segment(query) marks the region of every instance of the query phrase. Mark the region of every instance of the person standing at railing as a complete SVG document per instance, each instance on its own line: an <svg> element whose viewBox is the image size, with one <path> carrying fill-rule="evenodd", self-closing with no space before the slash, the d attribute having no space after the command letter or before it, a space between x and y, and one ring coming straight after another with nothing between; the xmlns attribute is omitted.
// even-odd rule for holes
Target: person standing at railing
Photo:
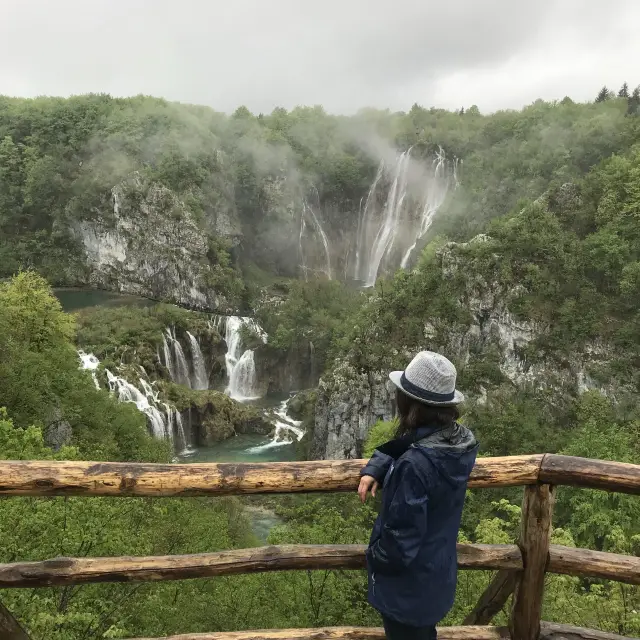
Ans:
<svg viewBox="0 0 640 640"><path fill-rule="evenodd" d="M373 496L381 485L383 490L382 507L374 527L367 552L370 604L382 614L386 636L392 640L432 640L436 638L436 624L442 620L453 605L457 579L456 545L468 479L476 459L478 444L472 432L458 423L459 413L457 407L465 398L456 388L456 368L448 359L434 352L424 351L417 354L405 370L392 372L389 376L396 388L399 423L397 438L379 447L362 471L358 492L363 503L370 490Z"/></svg>

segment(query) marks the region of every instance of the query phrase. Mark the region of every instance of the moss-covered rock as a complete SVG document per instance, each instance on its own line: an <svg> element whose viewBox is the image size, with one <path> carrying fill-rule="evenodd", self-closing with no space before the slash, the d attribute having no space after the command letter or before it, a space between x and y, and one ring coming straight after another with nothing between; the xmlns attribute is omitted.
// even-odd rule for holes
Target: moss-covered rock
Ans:
<svg viewBox="0 0 640 640"><path fill-rule="evenodd" d="M244 434L252 433L267 435L273 432L274 426L254 407L241 404L222 393L214 390L202 391L192 390L182 386L173 384L163 384L163 390L169 400L186 418L183 422L191 424L195 443L199 446L207 446L226 439L240 433Z"/></svg>

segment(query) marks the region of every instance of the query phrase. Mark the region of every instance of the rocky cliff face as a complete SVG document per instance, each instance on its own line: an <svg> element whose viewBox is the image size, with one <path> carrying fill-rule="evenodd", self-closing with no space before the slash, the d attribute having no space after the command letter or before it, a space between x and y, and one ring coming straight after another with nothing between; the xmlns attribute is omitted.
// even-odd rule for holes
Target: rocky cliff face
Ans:
<svg viewBox="0 0 640 640"><path fill-rule="evenodd" d="M134 174L130 179L113 188L111 195L112 212L77 223L73 230L75 236L81 241L86 256L87 272L82 283L95 287L172 302L192 308L205 309L218 309L225 306L225 301L207 284L212 270L207 255L208 249L207 236L198 225L189 209L173 192L159 184L145 182L139 174ZM227 216L220 220L219 229L234 235L235 228Z"/></svg>
<svg viewBox="0 0 640 640"><path fill-rule="evenodd" d="M418 350L427 349L440 352L457 362L464 386L464 372L472 368L485 370L469 388L461 387L470 402L485 403L489 394L500 386L514 388L530 385L535 389L552 392L558 400L594 389L612 396L623 387L620 381L602 381L598 373L614 356L612 348L605 344L591 344L572 353L571 358L551 360L538 345L550 328L544 324L519 318L507 307L515 292L503 291L497 283L485 281L480 275L464 277L465 287L456 303L467 312L468 323L454 322L444 317L429 317L424 319L424 342L415 349L403 349L401 354L407 363ZM387 380L387 370L381 362L381 369L368 374L357 371L346 354L343 360L320 381L317 400L315 425L311 450L314 458L321 459L359 458L370 427L378 420L389 420L395 413L394 405L395 391ZM465 245L450 243L438 252L438 262L444 281L466 274L465 250L475 243L491 242L487 236L479 236Z"/></svg>

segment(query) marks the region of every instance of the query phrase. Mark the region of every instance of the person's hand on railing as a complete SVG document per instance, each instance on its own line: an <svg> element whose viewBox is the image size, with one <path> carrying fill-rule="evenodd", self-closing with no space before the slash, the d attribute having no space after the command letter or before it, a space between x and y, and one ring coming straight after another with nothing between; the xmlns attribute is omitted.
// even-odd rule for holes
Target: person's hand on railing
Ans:
<svg viewBox="0 0 640 640"><path fill-rule="evenodd" d="M360 498L362 503L365 503L367 495L370 490L372 497L375 497L379 484L377 480L373 476L365 475L361 477L358 489L358 494Z"/></svg>

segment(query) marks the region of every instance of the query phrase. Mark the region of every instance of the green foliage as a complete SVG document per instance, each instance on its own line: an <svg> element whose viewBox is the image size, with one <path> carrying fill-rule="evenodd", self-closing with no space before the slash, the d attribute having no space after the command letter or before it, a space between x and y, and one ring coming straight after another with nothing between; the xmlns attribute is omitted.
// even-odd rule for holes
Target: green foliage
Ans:
<svg viewBox="0 0 640 640"><path fill-rule="evenodd" d="M394 438L398 428L398 424L397 420L387 421L378 420L371 428L367 437L363 451L364 457L368 458L372 456L376 448Z"/></svg>
<svg viewBox="0 0 640 640"><path fill-rule="evenodd" d="M279 354L293 352L306 355L312 349L316 370L320 371L324 370L330 346L341 327L345 315L357 306L359 294L336 281L310 280L309 282L297 281L291 282L288 295L284 301L278 301L274 304L265 304L257 309L257 319L269 337L266 349Z"/></svg>
<svg viewBox="0 0 640 640"><path fill-rule="evenodd" d="M92 459L167 460L169 453L166 446L148 436L145 417L133 407L119 404L107 392L96 390L90 376L79 369L79 362L75 347L71 341L75 331L73 318L63 312L57 299L53 296L47 282L33 272L25 272L0 285L0 396L17 428L25 428L33 424L40 426L46 431L64 422L71 426L73 444L77 446L81 456L92 454Z"/></svg>

